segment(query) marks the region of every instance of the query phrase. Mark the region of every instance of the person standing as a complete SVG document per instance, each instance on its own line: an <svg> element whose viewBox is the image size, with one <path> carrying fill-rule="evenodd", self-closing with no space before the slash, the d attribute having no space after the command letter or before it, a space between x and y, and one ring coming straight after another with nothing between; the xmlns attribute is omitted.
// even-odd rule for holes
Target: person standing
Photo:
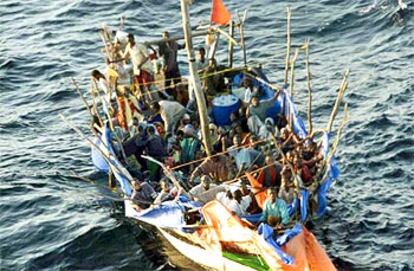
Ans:
<svg viewBox="0 0 414 271"><path fill-rule="evenodd" d="M153 76L151 72L151 66L149 62L149 56L147 48L144 44L136 43L134 36L132 34L128 34L128 41L127 45L123 54L123 57L126 61L129 57L133 65L134 80L135 86L138 89L142 92L146 90L150 91L150 87L152 82L154 81Z"/></svg>
<svg viewBox="0 0 414 271"><path fill-rule="evenodd" d="M162 33L163 41L158 44L159 48L159 53L163 60L163 68L165 83L165 88L169 88L172 82L174 84L181 82L181 76L177 60L177 56L178 50L185 48L185 45L180 45L174 40L170 40L169 32L166 31ZM169 94L172 94L170 89Z"/></svg>

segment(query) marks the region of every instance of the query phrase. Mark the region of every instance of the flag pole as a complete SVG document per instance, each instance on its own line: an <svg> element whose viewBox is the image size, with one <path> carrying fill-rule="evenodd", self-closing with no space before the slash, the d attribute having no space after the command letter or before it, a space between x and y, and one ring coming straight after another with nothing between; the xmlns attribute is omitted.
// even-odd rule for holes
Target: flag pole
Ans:
<svg viewBox="0 0 414 271"><path fill-rule="evenodd" d="M195 57L193 49L192 36L189 14L188 5L192 2L188 0L180 0L181 6L182 23L184 34L187 54L189 67L190 77L190 82L193 86L196 98L197 106L199 112L200 118L200 124L202 132L204 146L206 151L207 156L211 156L211 150L212 150L209 131L209 123L207 113L207 109L205 97L203 92L202 92L200 80L195 63Z"/></svg>
<svg viewBox="0 0 414 271"><path fill-rule="evenodd" d="M229 38L228 45L228 67L231 68L232 68L233 64L233 49L234 47L232 42ZM229 35L232 39L234 36L234 23L231 19L229 27Z"/></svg>

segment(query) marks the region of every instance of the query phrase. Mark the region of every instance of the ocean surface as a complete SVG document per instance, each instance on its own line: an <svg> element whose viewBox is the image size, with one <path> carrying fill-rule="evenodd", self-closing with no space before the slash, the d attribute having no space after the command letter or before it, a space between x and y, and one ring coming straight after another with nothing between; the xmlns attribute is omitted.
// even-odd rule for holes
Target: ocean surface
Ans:
<svg viewBox="0 0 414 271"><path fill-rule="evenodd" d="M110 198L117 197L107 189L107 178L95 172L90 159L90 149L57 115L63 113L87 134L89 117L70 81L74 76L86 96L90 85L89 73L94 68L104 69L102 47L98 31L102 23L117 27L120 15L126 17L126 30L137 35L139 40L160 38L162 31L169 30L173 36L182 33L178 0L97 0L27 0L19 1L1 0L0 6L0 270L155 270L165 262L147 249L151 241L147 234L125 218L120 204ZM248 62L261 62L269 78L280 84L283 77L285 50L286 6L292 7L292 44L298 46L308 37L311 42L311 67L314 96L314 127L325 127L344 71L350 67L350 82L345 101L349 104L350 118L337 153L342 174L330 193L330 207L325 217L314 223L313 231L340 270L414 270L414 5L414 1L406 1L408 8L405 12L398 12L397 1L385 0L312 0L306 1L224 0L235 18L237 10L248 9L246 27ZM303 53L297 61L295 99L301 112L306 112L307 96ZM210 1L194 1L191 11L193 25L209 21ZM72 177L73 171L97 182L89 183ZM185 71L185 52L180 52L181 68ZM223 53L218 61L226 61ZM240 64L240 50L236 56Z"/></svg>

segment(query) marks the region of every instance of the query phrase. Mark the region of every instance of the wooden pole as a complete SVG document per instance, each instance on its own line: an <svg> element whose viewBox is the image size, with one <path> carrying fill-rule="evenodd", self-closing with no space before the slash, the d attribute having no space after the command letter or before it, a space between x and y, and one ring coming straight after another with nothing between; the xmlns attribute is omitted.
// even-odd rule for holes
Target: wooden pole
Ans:
<svg viewBox="0 0 414 271"><path fill-rule="evenodd" d="M207 108L204 94L202 91L200 80L195 63L195 58L193 49L191 27L189 19L188 0L180 0L181 4L182 22L186 45L187 54L189 66L190 76L190 82L193 86L196 98L197 105L200 117L200 124L202 132L204 147L205 145L207 156L210 156L212 148L210 139L209 124L207 113Z"/></svg>
<svg viewBox="0 0 414 271"><path fill-rule="evenodd" d="M308 38L305 42L305 61L306 67L307 87L309 96L308 103L308 124L309 134L312 134L313 129L312 116L312 95L311 76L309 62L309 47L310 43Z"/></svg>
<svg viewBox="0 0 414 271"><path fill-rule="evenodd" d="M73 77L72 76L71 81L75 88L77 92L84 104L87 110L91 116L92 120L94 117L94 116L90 108L88 103L84 97L83 96L80 90L79 86Z"/></svg>
<svg viewBox="0 0 414 271"><path fill-rule="evenodd" d="M289 92L290 96L293 96L295 92L294 85L295 82L294 75L295 64L299 53L299 49L296 49L294 56L291 61L290 65L291 71L290 79L289 90L290 90Z"/></svg>
<svg viewBox="0 0 414 271"><path fill-rule="evenodd" d="M348 104L345 104L344 109L344 114L340 125L338 129L336 137L330 151L325 159L322 169L321 176L323 172L324 173L322 178L321 178L319 182L322 183L328 176L330 169L329 165L336 152L337 147L339 144L342 132L345 126L349 119Z"/></svg>
<svg viewBox="0 0 414 271"><path fill-rule="evenodd" d="M330 133L332 129L333 123L337 114L339 107L342 101L343 97L348 85L349 68L345 72L344 76L339 89L338 94L336 99L335 104L331 113L329 121L326 129L328 133Z"/></svg>
<svg viewBox="0 0 414 271"><path fill-rule="evenodd" d="M112 170L122 175L130 181L134 180L133 179L129 172L124 168L118 168L117 163L121 164L120 163L116 157L112 155L109 151L106 153L90 139L84 135L82 131L70 122L61 114L59 114L59 115L64 122L71 128L80 135L80 137L90 144L93 147L99 152L106 161L111 168L111 170ZM94 134L96 136L97 136L95 132ZM116 163L113 162L116 161Z"/></svg>
<svg viewBox="0 0 414 271"><path fill-rule="evenodd" d="M183 36L171 37L167 39L161 39L150 41L146 41L142 43L145 45L156 45L163 42L170 41L175 41L185 39L185 35L181 35ZM206 31L201 31L192 33L192 37L204 36L210 32L209 30L204 30Z"/></svg>
<svg viewBox="0 0 414 271"><path fill-rule="evenodd" d="M289 8L287 8L287 34L286 32L287 38L287 47L285 63L285 73L284 84L286 85L288 81L288 75L290 60L291 39L290 31L291 17L291 9Z"/></svg>
<svg viewBox="0 0 414 271"><path fill-rule="evenodd" d="M230 67L230 69L233 65L233 52L234 46L230 39L228 42L228 67ZM234 35L234 22L232 21L230 21L229 30L229 35L232 39Z"/></svg>
<svg viewBox="0 0 414 271"><path fill-rule="evenodd" d="M244 13L243 20L238 12L239 23L239 27L241 43L241 46L243 50L243 56L244 66L247 66L247 53L245 44L244 27L244 22L246 18L247 14L247 10L245 10Z"/></svg>

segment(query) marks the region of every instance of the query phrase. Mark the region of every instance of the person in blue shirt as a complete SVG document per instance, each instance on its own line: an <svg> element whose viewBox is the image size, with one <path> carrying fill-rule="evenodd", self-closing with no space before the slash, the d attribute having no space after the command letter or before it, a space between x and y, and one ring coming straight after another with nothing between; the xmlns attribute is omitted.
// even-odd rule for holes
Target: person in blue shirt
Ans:
<svg viewBox="0 0 414 271"><path fill-rule="evenodd" d="M265 201L262 215L258 223L265 222L274 227L276 226L280 227L282 225L287 225L289 222L289 215L287 206L286 202L282 199L278 198L276 189L270 189L269 198Z"/></svg>

